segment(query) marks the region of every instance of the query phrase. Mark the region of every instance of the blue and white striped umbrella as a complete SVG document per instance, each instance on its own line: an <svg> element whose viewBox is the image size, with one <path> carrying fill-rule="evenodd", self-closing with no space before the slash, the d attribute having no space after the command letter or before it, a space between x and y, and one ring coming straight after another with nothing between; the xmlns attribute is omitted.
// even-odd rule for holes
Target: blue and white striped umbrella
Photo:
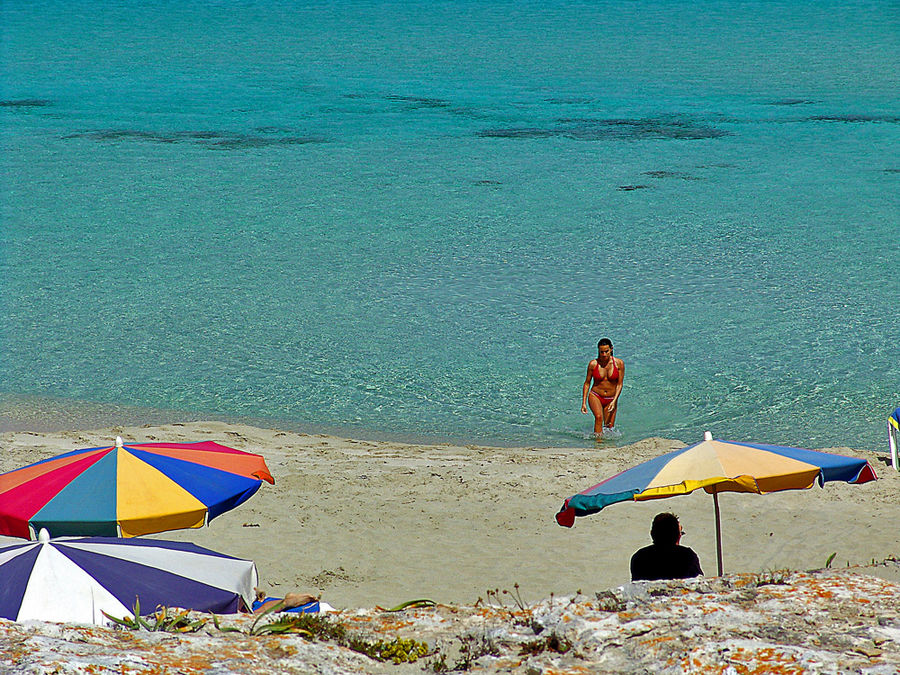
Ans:
<svg viewBox="0 0 900 675"><path fill-rule="evenodd" d="M30 619L103 625L108 622L102 611L116 617L132 617L137 598L143 613L153 612L158 605L219 613L234 613L251 606L258 579L255 563L231 557L188 543L133 538L89 537L63 537L51 539L44 529L37 540L0 549L0 617L20 621Z"/></svg>

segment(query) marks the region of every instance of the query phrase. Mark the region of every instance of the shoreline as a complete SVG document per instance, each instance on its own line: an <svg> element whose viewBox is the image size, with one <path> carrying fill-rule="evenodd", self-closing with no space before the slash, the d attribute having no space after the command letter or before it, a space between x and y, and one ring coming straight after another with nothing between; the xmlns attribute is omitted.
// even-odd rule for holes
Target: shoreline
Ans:
<svg viewBox="0 0 900 675"><path fill-rule="evenodd" d="M0 434L6 433L32 431L43 433L55 433L81 429L91 429L162 426L175 423L213 422L287 431L307 435L323 435L369 441L421 445L470 445L471 438L449 434L408 434L361 427L307 423L282 419L147 407L1 392L0 397ZM558 447L615 447L622 442L621 435L612 435L596 441L585 423L585 434L581 438L574 431L569 433L557 432L560 443L567 438L573 444ZM485 437L473 442L479 445L505 448L534 447L538 445Z"/></svg>
<svg viewBox="0 0 900 675"><path fill-rule="evenodd" d="M309 423L284 419L181 410L79 400L5 392L0 392L0 434L27 431L43 433L58 433L80 429L103 429L121 427L141 428L202 422L214 422L267 429L275 429L299 434L332 436L383 443L399 443L407 445L476 445L501 448L551 447L549 443L508 441L489 437L474 439L456 434L398 433L373 428ZM559 438L559 448L614 448L628 442L618 433L606 435L601 439L595 439L589 429L590 425L586 416L584 432L580 437L576 431L552 433Z"/></svg>
<svg viewBox="0 0 900 675"><path fill-rule="evenodd" d="M0 392L0 434L21 431L52 433L83 429L93 429L135 427L141 428L212 421L225 424L286 431L303 435L324 435L365 441L417 445L481 446L513 449L517 448L554 447L562 449L613 451L649 438L678 438L686 445L702 440L704 432L709 431L718 438L803 447L813 449L824 447L854 447L860 451L877 455L886 450L886 438L872 446L838 441L828 444L811 442L805 443L769 437L737 437L717 429L715 425L705 425L692 429L669 430L672 434L664 434L662 430L648 430L646 435L639 436L629 430L627 422L597 439L591 430L592 417L581 414L579 427L536 432L531 438L511 438L464 433L395 431L352 424L326 424L270 417L224 414L200 410L194 411L69 399L48 396Z"/></svg>
<svg viewBox="0 0 900 675"><path fill-rule="evenodd" d="M553 518L564 499L632 465L686 444L676 440L653 438L606 451L578 448L505 448L474 445L420 444L361 440L209 421L52 432L20 431L2 433L1 472L70 450L112 443L116 434L128 441L213 441L263 455L277 483L264 485L248 502L216 519L206 528L162 533L153 538L187 541L230 555L256 561L262 588L272 595L295 591L322 593L322 599L337 608L391 606L422 596L444 603L473 603L490 589L519 587L527 601L615 587L629 580L628 563L632 553L649 542L649 525L656 512L673 511L681 518L688 535L683 543L695 549L708 576L715 572L715 538L712 500L702 491L672 499L614 505L593 516L579 519L573 529L560 528ZM900 554L892 523L900 520L900 475L883 462L887 455L841 448L832 451L868 458L881 480L862 485L829 483L825 487L763 495L725 493L721 497L725 573L818 569L835 552L833 567L860 565ZM21 541L0 537L0 546Z"/></svg>

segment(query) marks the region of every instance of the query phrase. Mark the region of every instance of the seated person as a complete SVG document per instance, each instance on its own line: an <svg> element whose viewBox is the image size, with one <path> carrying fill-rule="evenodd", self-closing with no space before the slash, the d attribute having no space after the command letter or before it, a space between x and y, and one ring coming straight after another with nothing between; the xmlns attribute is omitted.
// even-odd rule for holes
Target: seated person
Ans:
<svg viewBox="0 0 900 675"><path fill-rule="evenodd" d="M671 513L660 513L654 518L650 532L653 544L639 550L632 556L630 564L632 581L649 580L682 579L703 575L697 554L690 548L678 545L684 533L676 516Z"/></svg>

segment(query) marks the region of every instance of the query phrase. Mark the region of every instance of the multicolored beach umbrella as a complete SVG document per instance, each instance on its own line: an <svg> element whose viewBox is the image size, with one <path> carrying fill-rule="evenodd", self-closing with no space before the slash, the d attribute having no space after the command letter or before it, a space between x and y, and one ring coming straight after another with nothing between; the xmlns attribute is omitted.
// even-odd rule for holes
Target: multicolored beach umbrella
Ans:
<svg viewBox="0 0 900 675"><path fill-rule="evenodd" d="M37 541L0 548L0 617L16 621L35 620L103 625L109 623L102 611L118 618L131 618L138 601L143 615L154 612L158 605L218 613L235 613L251 606L258 579L255 563L231 557L188 543L152 540L96 537L82 538L65 537L53 539L42 528Z"/></svg>
<svg viewBox="0 0 900 675"><path fill-rule="evenodd" d="M28 539L44 527L54 536L68 535L129 537L177 529L201 527L217 516L243 503L257 491L264 480L270 483L274 481L262 457L210 442L125 444L117 437L115 446L76 450L0 475L0 534Z"/></svg>
<svg viewBox="0 0 900 675"><path fill-rule="evenodd" d="M806 489L817 483L821 486L830 481L843 481L854 484L861 484L878 478L867 460L797 448L771 445L716 440L707 432L703 441L644 462L604 481L566 500L555 518L564 527L572 527L576 517L591 515L612 504L625 501L641 501L688 494L700 488L713 495L715 505L718 569L722 575L721 535L718 492L746 492L764 494L783 490Z"/></svg>

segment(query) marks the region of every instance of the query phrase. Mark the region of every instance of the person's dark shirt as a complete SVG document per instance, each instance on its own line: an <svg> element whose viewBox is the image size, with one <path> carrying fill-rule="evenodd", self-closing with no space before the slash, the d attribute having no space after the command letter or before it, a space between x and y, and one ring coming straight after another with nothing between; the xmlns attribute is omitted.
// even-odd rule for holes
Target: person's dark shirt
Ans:
<svg viewBox="0 0 900 675"><path fill-rule="evenodd" d="M690 548L678 545L662 546L654 544L638 550L632 557L630 565L632 581L649 580L682 579L703 575L697 554Z"/></svg>

